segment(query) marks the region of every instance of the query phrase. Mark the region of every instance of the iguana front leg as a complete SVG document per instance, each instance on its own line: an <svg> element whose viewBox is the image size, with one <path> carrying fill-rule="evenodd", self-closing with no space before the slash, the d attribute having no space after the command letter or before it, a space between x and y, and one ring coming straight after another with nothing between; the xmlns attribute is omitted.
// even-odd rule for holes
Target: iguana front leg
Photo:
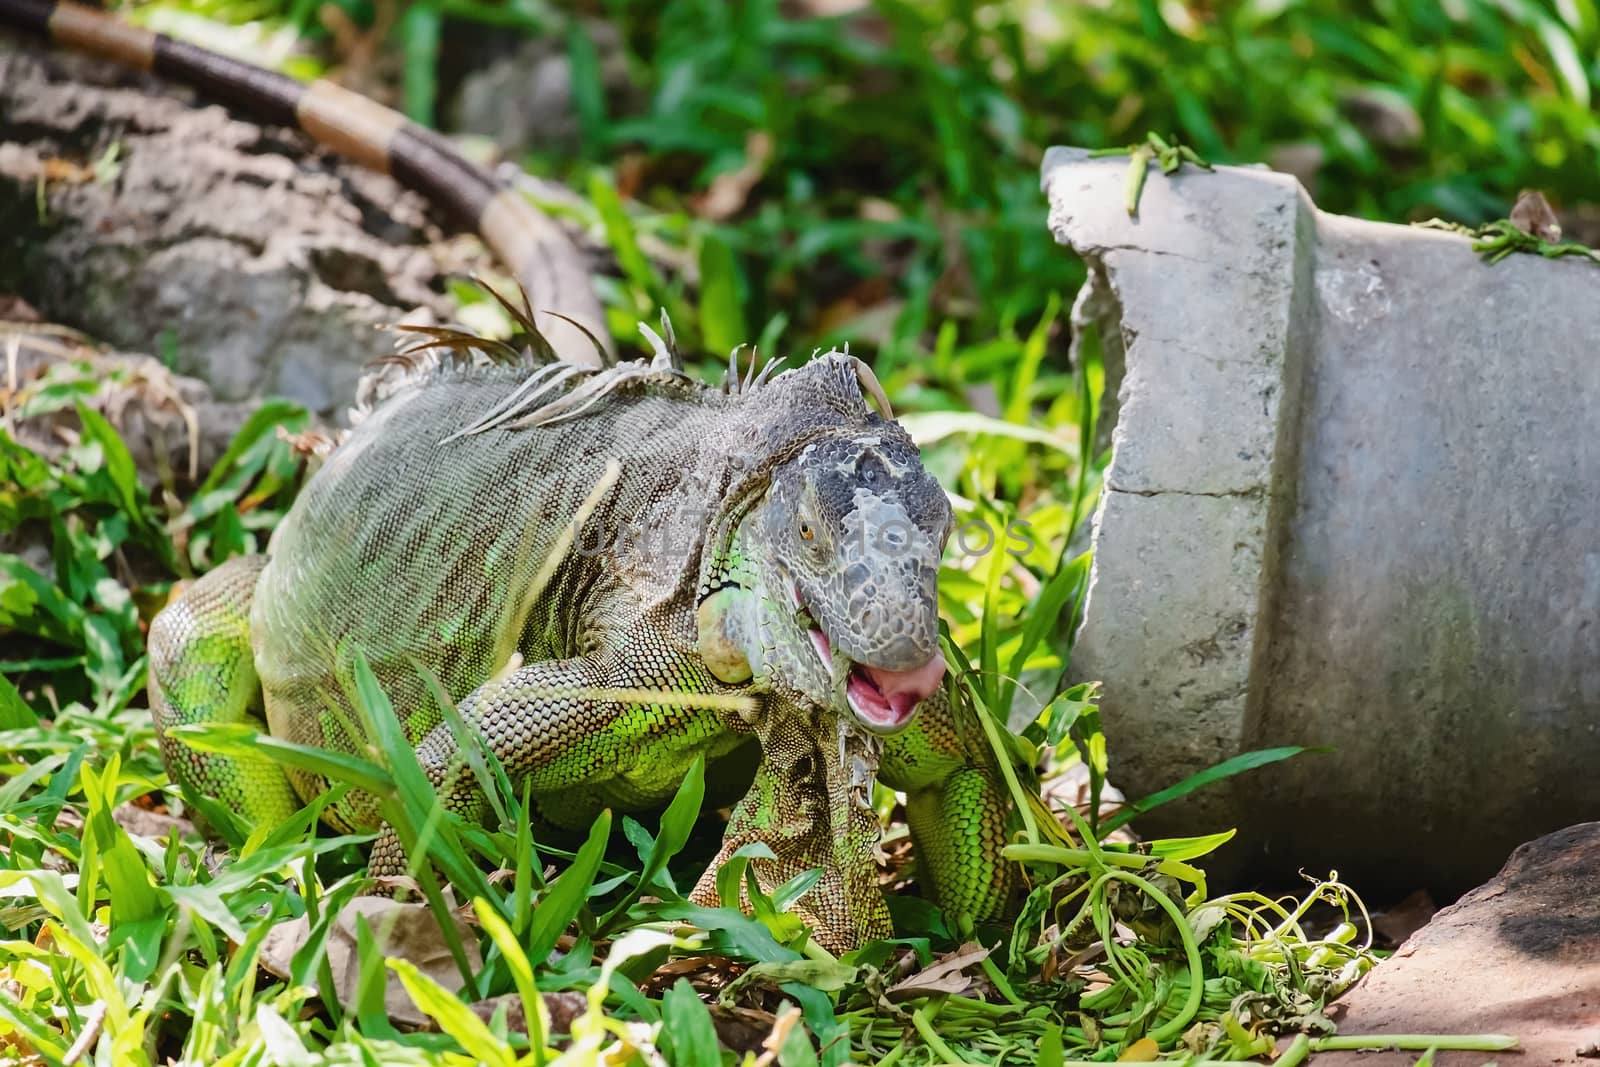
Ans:
<svg viewBox="0 0 1600 1067"><path fill-rule="evenodd" d="M526 783L535 796L577 789L618 797L637 787L669 796L700 751L740 741L719 714L702 709L616 702L595 697L607 690L650 688L678 693L709 691L714 684L697 660L640 659L636 650L626 656L584 657L530 664L482 686L459 705L464 722L475 727L516 784ZM755 783L735 807L719 857L691 896L701 903L716 904L715 870L738 847L759 840L778 857L751 863L759 885L768 893L801 872L821 867L824 878L795 904L795 910L811 923L818 943L837 952L891 933L887 909L877 885L874 858L879 826L869 804L877 741L834 716L769 695L753 728L763 746ZM415 750L443 806L467 820L481 819L486 801L447 723L427 734ZM393 828L385 825L372 852L368 873L380 878L405 874L407 861Z"/></svg>
<svg viewBox="0 0 1600 1067"><path fill-rule="evenodd" d="M633 785L646 790L658 781L667 783L666 796L701 749L727 731L718 713L699 708L647 705L602 699L607 690L646 689L683 693L709 691L716 683L694 660L660 640L643 649L636 643L621 652L531 663L484 683L459 704L463 722L475 729L519 788L526 782L534 794L598 787L624 793ZM435 727L420 741L415 752L444 808L471 822L480 819L486 802L479 784L466 764L448 721ZM373 849L368 873L380 877L405 874L407 860L392 827L385 825Z"/></svg>
<svg viewBox="0 0 1600 1067"><path fill-rule="evenodd" d="M989 921L1002 916L1021 883L1016 865L1000 855L1012 829L1013 806L980 723L963 721L943 690L922 703L916 717L905 730L886 739L878 775L885 785L905 793L907 818L919 873L933 900L953 920Z"/></svg>

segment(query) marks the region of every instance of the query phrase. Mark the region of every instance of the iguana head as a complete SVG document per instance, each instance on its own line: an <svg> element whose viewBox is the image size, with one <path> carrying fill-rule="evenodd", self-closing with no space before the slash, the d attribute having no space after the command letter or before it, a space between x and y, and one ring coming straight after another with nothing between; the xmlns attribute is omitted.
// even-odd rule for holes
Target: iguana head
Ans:
<svg viewBox="0 0 1600 1067"><path fill-rule="evenodd" d="M763 392L769 418L759 437L775 458L758 479L759 494L741 511L729 542L728 583L703 582L699 617L701 654L723 680L769 679L854 719L874 732L890 732L907 725L918 703L937 690L946 672L938 641L937 571L953 517L945 493L924 468L914 443L896 423L870 410L861 390L882 396L869 371L851 356L830 355L775 379Z"/></svg>

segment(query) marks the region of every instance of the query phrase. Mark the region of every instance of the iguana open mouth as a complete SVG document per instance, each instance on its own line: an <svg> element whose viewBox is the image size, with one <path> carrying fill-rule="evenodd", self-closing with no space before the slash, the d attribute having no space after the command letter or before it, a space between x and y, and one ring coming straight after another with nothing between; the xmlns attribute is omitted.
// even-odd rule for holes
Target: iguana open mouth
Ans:
<svg viewBox="0 0 1600 1067"><path fill-rule="evenodd" d="M946 662L941 654L935 653L926 664L909 670L896 671L859 664L852 665L847 684L846 697L853 711L865 722L887 729L895 729L908 722L918 704L937 692L946 670Z"/></svg>
<svg viewBox="0 0 1600 1067"><path fill-rule="evenodd" d="M846 686L846 699L853 713L866 725L887 731L898 730L909 721L919 703L937 692L948 666L942 655L936 652L925 664L906 670L894 670L857 663L851 663ZM832 676L834 661L831 642L823 630L813 624L808 629L808 635L822 665ZM793 591L796 602L805 610L797 587Z"/></svg>

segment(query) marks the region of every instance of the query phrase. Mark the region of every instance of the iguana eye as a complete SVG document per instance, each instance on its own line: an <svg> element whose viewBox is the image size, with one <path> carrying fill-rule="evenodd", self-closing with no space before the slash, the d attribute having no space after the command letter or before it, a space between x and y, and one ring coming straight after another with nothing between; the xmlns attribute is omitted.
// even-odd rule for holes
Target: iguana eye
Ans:
<svg viewBox="0 0 1600 1067"><path fill-rule="evenodd" d="M806 541L812 541L815 535L813 530L809 523L801 522L799 529L799 533L801 538Z"/></svg>

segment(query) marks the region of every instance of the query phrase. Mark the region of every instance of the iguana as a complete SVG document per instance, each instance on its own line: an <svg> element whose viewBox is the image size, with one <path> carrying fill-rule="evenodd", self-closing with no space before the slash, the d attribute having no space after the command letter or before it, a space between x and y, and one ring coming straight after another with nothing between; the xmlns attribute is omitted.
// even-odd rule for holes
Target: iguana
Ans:
<svg viewBox="0 0 1600 1067"><path fill-rule="evenodd" d="M759 840L778 857L751 863L764 888L816 866L825 877L798 905L824 946L841 949L891 932L873 863L878 824L867 803L873 775L907 794L908 819L926 886L945 910L983 921L1003 911L1017 878L1000 854L1012 813L982 733L950 699L938 643L936 572L951 523L951 509L864 363L835 352L783 373L729 377L718 390L688 377L660 337L655 359L597 369L443 330L369 383L356 425L308 482L263 555L232 559L191 584L151 622L150 697L164 759L176 781L257 821L281 821L329 784L261 757L215 754L185 744L178 726L252 722L289 741L359 752L352 674L358 653L371 663L446 808L472 819L484 802L428 683L431 674L516 781L529 787L539 818L558 827L587 827L602 806L635 811L661 805L700 755L736 787L755 779L733 811L722 855ZM290 81L63 2L0 0L0 21L46 31L73 44L186 78L287 121L467 207L520 276L538 278L510 221L520 210L438 139L358 96ZM373 798L352 791L324 814L337 827L375 826ZM395 833L383 827L371 854L372 875L399 875L407 868ZM521 325L534 338L553 320L526 311ZM714 864L692 896L715 903ZM726 696L752 698L732 711Z"/></svg>
<svg viewBox="0 0 1600 1067"><path fill-rule="evenodd" d="M801 905L825 947L846 947L890 932L871 857L877 826L867 803L874 767L887 785L907 792L911 834L935 899L949 910L988 920L1005 905L1013 874L1000 857L1010 805L981 744L952 714L938 642L936 575L952 512L906 432L866 402L883 392L860 360L833 352L778 375L732 377L723 390L699 383L663 356L593 372L559 362L497 364L417 355L309 480L262 555L233 559L198 580L157 615L150 628L150 696L164 755L175 779L260 821L280 821L330 784L270 761L195 751L169 731L182 724L248 719L259 705L272 735L325 748L361 750L352 676L357 652L369 660L446 808L478 819L484 800L429 686L430 671L547 823L584 828L604 806L633 811L662 806L698 755L736 779L759 761L755 785L736 807L723 853L759 839L780 858L752 864L764 887L819 865L825 879ZM378 821L371 797L352 792L325 813L336 826L363 827ZM393 831L384 827L371 853L373 875L400 875L407 865ZM730 711L695 705L699 694L756 696L753 707ZM715 902L709 875L694 896Z"/></svg>

